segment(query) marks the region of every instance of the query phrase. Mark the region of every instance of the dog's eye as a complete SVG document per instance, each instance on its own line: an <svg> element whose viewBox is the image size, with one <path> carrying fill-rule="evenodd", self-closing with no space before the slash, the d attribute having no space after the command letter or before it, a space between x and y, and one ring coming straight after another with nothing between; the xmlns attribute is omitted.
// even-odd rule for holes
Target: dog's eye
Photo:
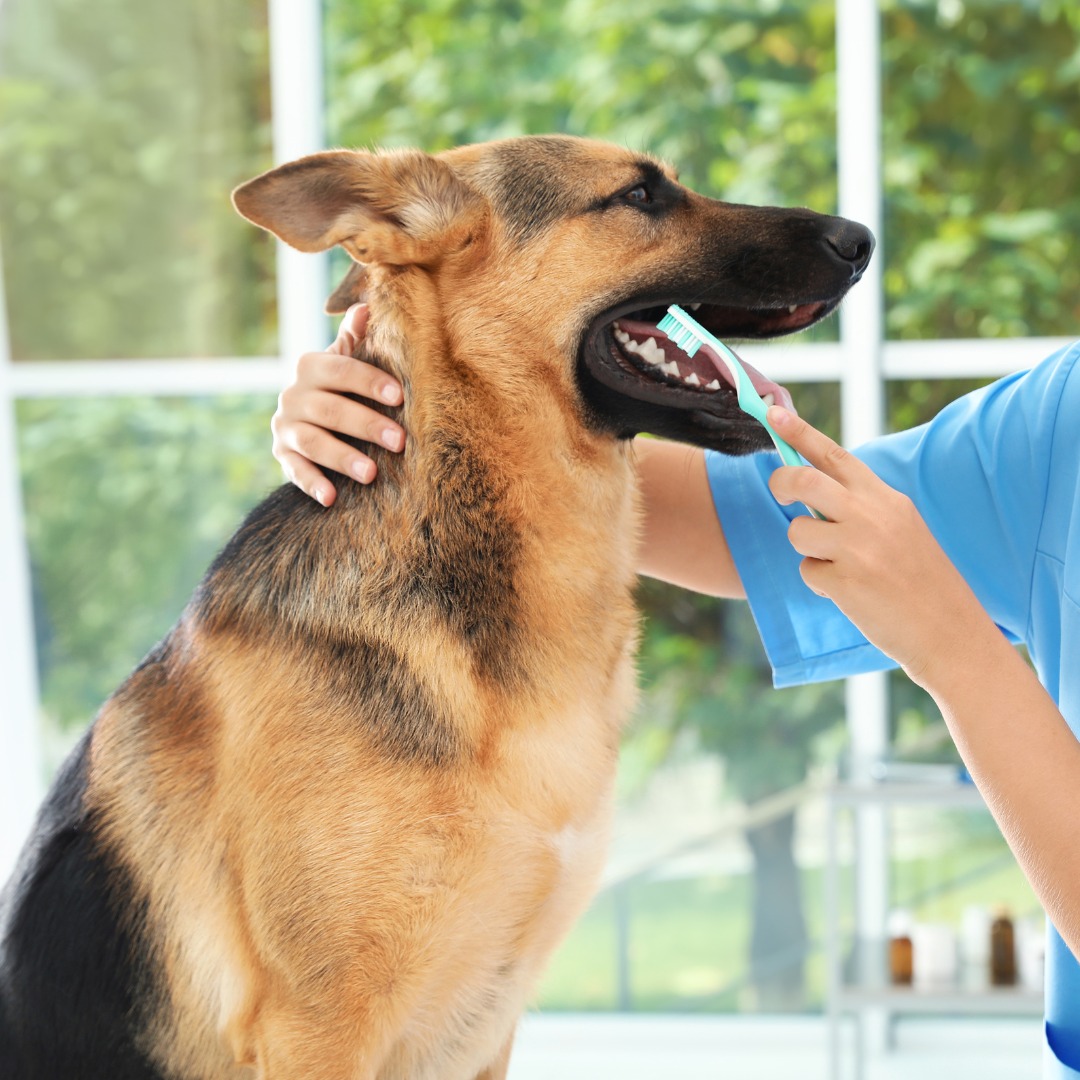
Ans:
<svg viewBox="0 0 1080 1080"><path fill-rule="evenodd" d="M623 197L627 202L636 205L646 205L652 202L652 196L648 187L644 184L640 184L626 192Z"/></svg>

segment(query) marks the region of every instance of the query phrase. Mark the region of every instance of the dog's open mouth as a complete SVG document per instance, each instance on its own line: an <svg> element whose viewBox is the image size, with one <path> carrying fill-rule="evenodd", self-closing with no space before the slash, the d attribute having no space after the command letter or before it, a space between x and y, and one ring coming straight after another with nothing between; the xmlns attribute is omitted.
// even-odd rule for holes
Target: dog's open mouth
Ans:
<svg viewBox="0 0 1080 1080"><path fill-rule="evenodd" d="M619 365L631 373L674 386L710 394L723 392L734 393L736 388L732 375L727 365L708 344L703 344L693 357L689 356L652 323L632 318L623 318L612 323L613 355ZM755 388L767 405L775 403L792 408L792 399L787 389L771 381L740 357L741 361Z"/></svg>
<svg viewBox="0 0 1080 1080"><path fill-rule="evenodd" d="M740 308L675 295L627 300L596 316L586 331L579 352L579 369L587 402L623 438L644 431L731 453L745 453L773 446L767 429L739 407L734 379L725 361L708 345L702 345L692 358L657 328L673 302L685 308L710 334L730 347L732 341L769 338L794 333L816 323L835 309L840 299L812 300L762 309ZM743 361L747 375L763 401L794 409L790 392Z"/></svg>
<svg viewBox="0 0 1080 1080"><path fill-rule="evenodd" d="M666 313L666 305L609 313L596 327L598 351L605 353L620 369L636 378L704 395L735 395L735 386L731 373L722 359L706 344L691 358L656 327ZM689 303L686 308L708 330L727 344L730 339L768 338L797 332L820 320L835 307L835 302L813 301L780 308L753 310L711 304ZM788 391L743 361L744 366L755 388L767 404L776 403L792 408L792 400Z"/></svg>

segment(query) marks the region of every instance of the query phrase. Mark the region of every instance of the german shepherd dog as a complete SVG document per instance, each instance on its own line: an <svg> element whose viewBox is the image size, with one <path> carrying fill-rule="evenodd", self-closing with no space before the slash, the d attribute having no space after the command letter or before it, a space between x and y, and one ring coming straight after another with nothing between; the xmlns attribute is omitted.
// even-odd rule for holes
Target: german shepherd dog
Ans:
<svg viewBox="0 0 1080 1080"><path fill-rule="evenodd" d="M830 313L867 264L874 240L861 225L804 210L734 206L690 192L661 161L615 146L555 135L502 141L445 153L328 151L273 169L236 189L240 213L305 252L341 245L357 263L328 307L339 311L363 290L372 313L361 355L394 373L406 390L400 418L411 435L404 455L379 455L380 481L368 490L339 477L339 503L329 511L286 484L253 510L212 565L174 628L112 696L57 777L3 900L0 965L0 1072L5 1080L492 1080L505 1077L515 1024L548 957L591 897L604 858L620 729L634 701L636 497L631 436L644 431L735 454L767 447L766 431L739 410L729 379L704 349L691 363L655 327L670 302L696 306L696 317L721 338L764 338L800 330Z"/></svg>

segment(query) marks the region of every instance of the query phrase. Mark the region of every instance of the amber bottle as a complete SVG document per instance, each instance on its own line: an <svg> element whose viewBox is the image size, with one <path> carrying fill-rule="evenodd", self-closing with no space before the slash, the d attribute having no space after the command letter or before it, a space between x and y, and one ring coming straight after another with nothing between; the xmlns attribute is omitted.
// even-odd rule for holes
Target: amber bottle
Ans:
<svg viewBox="0 0 1080 1080"><path fill-rule="evenodd" d="M990 928L990 983L996 986L1013 986L1017 980L1017 969L1014 925L1007 909L1002 908L996 912Z"/></svg>
<svg viewBox="0 0 1080 1080"><path fill-rule="evenodd" d="M907 913L898 911L893 913L889 920L888 960L890 981L895 985L912 985L914 966L913 961L913 943L911 933L911 920Z"/></svg>

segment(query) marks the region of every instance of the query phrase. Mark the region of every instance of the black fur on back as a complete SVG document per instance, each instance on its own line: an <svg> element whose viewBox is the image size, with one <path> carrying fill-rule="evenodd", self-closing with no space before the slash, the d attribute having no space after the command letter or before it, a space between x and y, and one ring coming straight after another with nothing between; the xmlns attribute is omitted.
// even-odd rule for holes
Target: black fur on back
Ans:
<svg viewBox="0 0 1080 1080"><path fill-rule="evenodd" d="M5 1080L164 1080L136 1046L137 1032L157 1001L143 940L141 911L131 906L136 892L128 874L100 846L92 816L84 808L90 740L88 732L62 767L41 810L31 838L0 901L0 1076Z"/></svg>

